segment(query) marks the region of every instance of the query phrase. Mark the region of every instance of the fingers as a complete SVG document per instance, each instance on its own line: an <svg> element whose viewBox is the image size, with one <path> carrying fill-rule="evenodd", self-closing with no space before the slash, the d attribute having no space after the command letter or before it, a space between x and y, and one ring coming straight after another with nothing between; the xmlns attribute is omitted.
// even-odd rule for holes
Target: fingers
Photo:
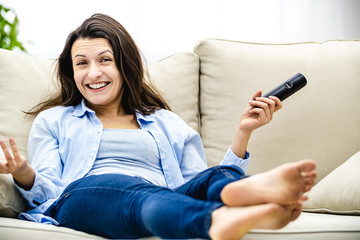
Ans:
<svg viewBox="0 0 360 240"><path fill-rule="evenodd" d="M0 144L4 154L5 158L8 160L13 158L12 154L11 154L9 149L5 142L2 140L0 140Z"/></svg>
<svg viewBox="0 0 360 240"><path fill-rule="evenodd" d="M259 115L259 117L264 119L267 122L271 121L273 117L273 114L276 110L276 102L273 100L269 98L261 97L256 97L255 100L249 101L249 104L253 106L254 108L250 110L250 113L254 113Z"/></svg>
<svg viewBox="0 0 360 240"><path fill-rule="evenodd" d="M3 158L1 155L0 160L0 173L7 173L7 161L5 157L5 154ZM2 140L0 140L0 145L3 150L4 148L4 146L6 146L5 142Z"/></svg>
<svg viewBox="0 0 360 240"><path fill-rule="evenodd" d="M0 165L0 173L10 173L10 172L12 157L11 153L10 153L8 148L6 144L3 140L0 140L0 145L3 151L4 155L5 158L1 158ZM9 164L10 161L10 166Z"/></svg>
<svg viewBox="0 0 360 240"><path fill-rule="evenodd" d="M10 167L12 171L16 171L20 168L18 167L24 164L21 162L22 158L19 152L14 139L13 138L9 138L10 147L12 152L13 157L12 158L10 162L8 159L9 169Z"/></svg>
<svg viewBox="0 0 360 240"><path fill-rule="evenodd" d="M23 158L20 154L13 138L9 138L9 141L12 153L11 154L10 150L7 145L3 140L0 140L0 145L4 153L4 155L5 159L0 159L2 160L0 164L0 173L12 173L19 169L19 166L25 165L23 163Z"/></svg>
<svg viewBox="0 0 360 240"><path fill-rule="evenodd" d="M275 111L276 111L280 110L283 106L283 105L280 99L274 96L270 96L269 98L273 100L274 102L275 100Z"/></svg>
<svg viewBox="0 0 360 240"><path fill-rule="evenodd" d="M243 113L241 117L239 128L243 130L243 132L251 133L254 130L268 123L272 120L274 112L280 109L282 105L281 101L276 97L271 97L267 98L265 97L261 97L262 93L261 91L257 91L249 102L249 104Z"/></svg>
<svg viewBox="0 0 360 240"><path fill-rule="evenodd" d="M19 152L14 139L10 137L9 140L10 146L15 159L17 159L21 157L21 156Z"/></svg>
<svg viewBox="0 0 360 240"><path fill-rule="evenodd" d="M254 107L252 110L251 108L252 113L260 114L261 110L255 108L259 108L264 109L265 115L268 121L272 121L273 113L279 110L283 107L282 103L278 97L274 96L270 96L269 98L265 97L261 97L262 92L261 91L257 91L254 95L252 99L252 100L249 101L250 105Z"/></svg>
<svg viewBox="0 0 360 240"><path fill-rule="evenodd" d="M0 140L0 145L3 150L3 146L6 146L5 142L3 141L5 140Z"/></svg>
<svg viewBox="0 0 360 240"><path fill-rule="evenodd" d="M262 93L261 89L260 91L259 89L254 95L252 98L252 100L254 100L258 97L261 97Z"/></svg>

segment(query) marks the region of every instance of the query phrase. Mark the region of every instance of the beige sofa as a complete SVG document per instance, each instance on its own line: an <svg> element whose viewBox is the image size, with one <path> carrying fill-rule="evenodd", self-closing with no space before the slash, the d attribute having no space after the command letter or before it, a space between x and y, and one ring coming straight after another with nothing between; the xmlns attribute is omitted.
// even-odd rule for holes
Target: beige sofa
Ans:
<svg viewBox="0 0 360 240"><path fill-rule="evenodd" d="M284 101L284 108L277 113L272 123L256 131L249 144L249 150L252 155L248 174L255 174L267 170L283 163L306 158L315 159L318 167L318 183L309 194L310 200L304 204L304 211L298 219L282 229L274 231L262 230L251 231L242 239L327 239L360 239L360 106L359 102L360 82L360 41L334 41L275 45L238 42L225 40L207 39L197 43L193 53L187 52L178 53L160 61L149 67L150 76L168 101L173 110L201 134L210 166L219 163L232 140L234 131L240 116L254 92L259 89L267 91L299 71L304 74L308 80L307 86L293 96ZM26 155L26 142L32 118L24 115L20 110L28 110L48 94L54 91L54 85L52 81L53 61L39 59L23 54L0 49L0 138L14 137L22 154ZM99 237L61 227L41 224L15 219L18 213L27 209L27 205L17 192L11 177L7 175L0 175L0 239L95 239Z"/></svg>

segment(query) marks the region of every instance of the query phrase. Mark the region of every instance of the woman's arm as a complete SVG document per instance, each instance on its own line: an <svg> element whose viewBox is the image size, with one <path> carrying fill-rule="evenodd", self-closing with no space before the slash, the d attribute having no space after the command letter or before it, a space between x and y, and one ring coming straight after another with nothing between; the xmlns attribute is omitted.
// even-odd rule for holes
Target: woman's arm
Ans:
<svg viewBox="0 0 360 240"><path fill-rule="evenodd" d="M0 173L11 173L19 191L22 195L29 203L31 207L36 207L50 199L54 199L60 195L64 187L61 178L63 168L59 152L58 135L58 126L56 119L60 118L52 112L45 114L40 113L35 119L30 131L28 145L28 157L30 161L27 161L25 157L21 156L16 146L15 141L11 138L9 139L10 147L6 145L5 141L0 140L0 144L4 152L4 157L0 158Z"/></svg>
<svg viewBox="0 0 360 240"><path fill-rule="evenodd" d="M282 104L280 100L276 97L264 98L266 97L261 97L261 91L258 91L249 102L249 104L242 115L237 129L235 135L231 148L234 154L240 158L245 158L246 151L249 140L252 132L256 129L268 123L272 120L274 112L282 108Z"/></svg>
<svg viewBox="0 0 360 240"><path fill-rule="evenodd" d="M13 138L9 138L9 141L12 153L4 141L0 139L0 144L2 149L4 153L4 157L0 157L0 173L7 174L11 174L18 185L24 189L29 191L33 187L35 178L35 172L24 156L20 155L15 142Z"/></svg>

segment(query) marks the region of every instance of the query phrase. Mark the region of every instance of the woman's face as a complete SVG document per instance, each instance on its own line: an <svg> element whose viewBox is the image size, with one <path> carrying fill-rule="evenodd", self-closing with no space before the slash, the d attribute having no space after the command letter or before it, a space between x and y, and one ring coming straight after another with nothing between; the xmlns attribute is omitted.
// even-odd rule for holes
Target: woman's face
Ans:
<svg viewBox="0 0 360 240"><path fill-rule="evenodd" d="M73 65L75 84L90 106L89 107L113 108L118 110L121 104L123 81L119 71L116 66L115 60L112 48L106 39L102 38L87 39L80 38L75 41L72 47L71 54Z"/></svg>

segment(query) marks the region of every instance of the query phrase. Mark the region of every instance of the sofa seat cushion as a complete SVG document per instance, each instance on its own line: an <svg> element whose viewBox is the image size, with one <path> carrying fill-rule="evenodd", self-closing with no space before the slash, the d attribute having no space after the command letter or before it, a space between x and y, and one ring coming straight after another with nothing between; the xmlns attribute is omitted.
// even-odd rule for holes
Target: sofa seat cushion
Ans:
<svg viewBox="0 0 360 240"><path fill-rule="evenodd" d="M248 149L253 156L247 174L253 174L271 169L283 163L308 158L315 160L317 164L318 180L320 180L360 149L360 113L357 99L359 95L360 83L360 41L334 41L291 44L261 44L211 39L207 39L198 43L195 49L200 58L200 87L201 133L209 163L214 166L222 159L232 140L241 115L253 95L257 90L261 90L265 93L297 73L303 73L309 84L283 102L284 107L274 115L273 122L253 132Z"/></svg>
<svg viewBox="0 0 360 240"><path fill-rule="evenodd" d="M349 240L360 239L360 216L348 216L328 214L312 213L302 213L296 221L292 222L285 227L279 230L252 230L241 239L244 240L269 240L273 239L280 240L302 240L306 239L329 240L336 240L340 239L345 240ZM35 223L27 221L0 217L0 225L1 239L4 240L23 239L32 240L45 240L50 239L54 240L77 239L103 239L103 238L67 228L44 224Z"/></svg>
<svg viewBox="0 0 360 240"><path fill-rule="evenodd" d="M360 216L349 216L329 214L313 213L309 213L303 212L298 219L290 223L285 227L279 230L252 230L241 239L244 240L267 240L271 239L282 240L302 240L306 239L327 240L351 240L360 239Z"/></svg>
<svg viewBox="0 0 360 240"><path fill-rule="evenodd" d="M1 239L4 240L25 239L30 240L65 240L69 239L73 240L98 239L104 239L104 238L67 228L46 224L41 224L23 220L8 218L0 217L0 225Z"/></svg>

